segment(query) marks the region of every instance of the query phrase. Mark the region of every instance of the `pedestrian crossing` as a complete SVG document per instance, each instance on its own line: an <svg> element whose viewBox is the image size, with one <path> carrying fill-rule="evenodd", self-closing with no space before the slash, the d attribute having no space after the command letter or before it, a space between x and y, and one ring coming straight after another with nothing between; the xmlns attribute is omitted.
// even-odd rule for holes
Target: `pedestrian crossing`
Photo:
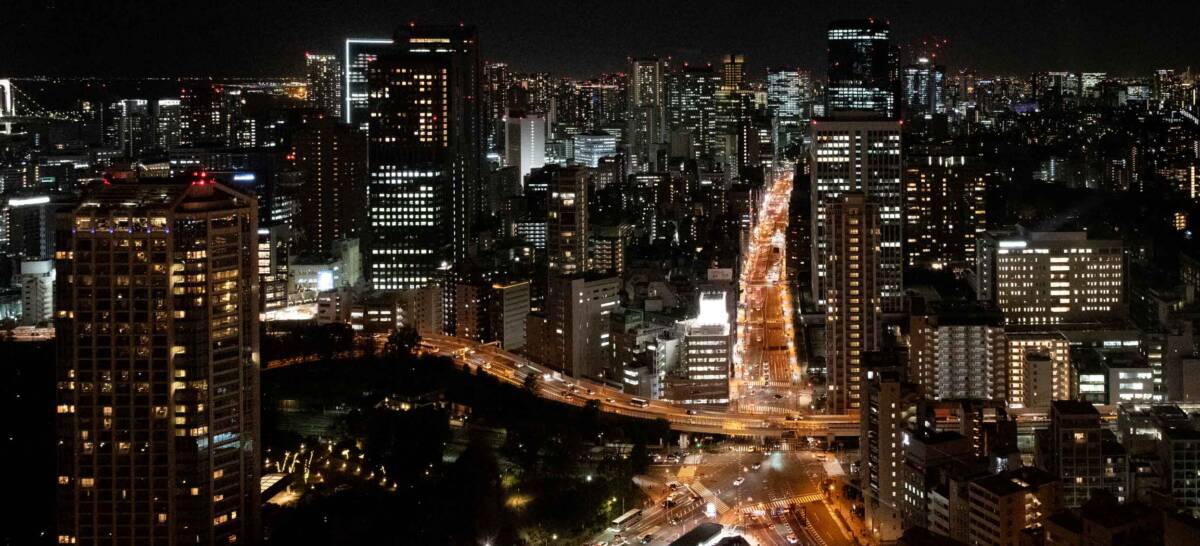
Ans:
<svg viewBox="0 0 1200 546"><path fill-rule="evenodd" d="M793 504L797 506L813 502L821 501L822 496L819 492L811 494L773 500L768 502L759 503L755 508L763 510L781 509L786 510Z"/></svg>
<svg viewBox="0 0 1200 546"><path fill-rule="evenodd" d="M728 511L730 507L718 497L709 490L701 483L698 481L694 481L691 485L692 490L701 496L704 502L712 503L718 514L722 514Z"/></svg>

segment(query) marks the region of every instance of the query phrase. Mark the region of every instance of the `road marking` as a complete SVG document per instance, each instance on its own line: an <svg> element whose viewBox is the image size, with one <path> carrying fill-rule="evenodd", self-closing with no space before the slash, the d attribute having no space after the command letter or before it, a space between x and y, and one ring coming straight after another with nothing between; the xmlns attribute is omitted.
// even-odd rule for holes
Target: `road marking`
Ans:
<svg viewBox="0 0 1200 546"><path fill-rule="evenodd" d="M726 512L730 509L728 505L719 498L700 482L695 480L690 487L701 496L704 501L709 502L713 504L718 514L722 514Z"/></svg>

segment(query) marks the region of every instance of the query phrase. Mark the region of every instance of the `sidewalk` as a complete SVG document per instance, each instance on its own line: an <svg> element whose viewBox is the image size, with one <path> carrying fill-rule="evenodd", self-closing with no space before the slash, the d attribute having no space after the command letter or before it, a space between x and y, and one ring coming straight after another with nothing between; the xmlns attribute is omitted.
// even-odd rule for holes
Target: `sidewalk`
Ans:
<svg viewBox="0 0 1200 546"><path fill-rule="evenodd" d="M834 519L838 524L844 535L852 540L857 544L874 544L870 533L864 526L862 521L852 513L848 501L839 495L835 494L826 496L823 501L829 509Z"/></svg>

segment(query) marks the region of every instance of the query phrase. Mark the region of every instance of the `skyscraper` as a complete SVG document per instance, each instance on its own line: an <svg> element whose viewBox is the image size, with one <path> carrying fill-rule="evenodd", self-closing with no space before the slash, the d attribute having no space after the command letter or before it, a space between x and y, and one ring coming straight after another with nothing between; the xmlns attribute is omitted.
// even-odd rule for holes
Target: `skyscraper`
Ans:
<svg viewBox="0 0 1200 546"><path fill-rule="evenodd" d="M180 145L181 101L177 99L160 99L155 103L154 116L154 127L155 145L163 150L171 150L176 148Z"/></svg>
<svg viewBox="0 0 1200 546"><path fill-rule="evenodd" d="M551 276L562 275L573 275L583 273L587 269L588 196L588 169L576 166L552 169L550 185L547 197L547 219L546 240L547 262L548 271Z"/></svg>
<svg viewBox="0 0 1200 546"><path fill-rule="evenodd" d="M929 58L921 57L916 63L905 67L902 78L903 92L903 103L906 119L922 116L928 116L945 113L945 103L943 97L943 85L945 77L945 71L944 67L932 63Z"/></svg>
<svg viewBox="0 0 1200 546"><path fill-rule="evenodd" d="M743 55L739 54L727 54L723 56L721 74L721 90L727 92L736 91L742 89L745 78L745 59Z"/></svg>
<svg viewBox="0 0 1200 546"><path fill-rule="evenodd" d="M804 126L811 113L811 75L806 71L790 68L777 68L768 70L767 77L767 108L772 124L776 158L782 157L783 152L803 137Z"/></svg>
<svg viewBox="0 0 1200 546"><path fill-rule="evenodd" d="M299 194L300 205L297 226L302 233L299 253L328 255L335 240L361 236L366 218L366 138L361 132L336 117L323 116L306 120L293 137L293 155L296 168L302 173L304 189Z"/></svg>
<svg viewBox="0 0 1200 546"><path fill-rule="evenodd" d="M307 96L306 101L310 107L318 108L327 115L336 119L342 117L343 103L343 87L342 66L336 55L330 54L317 54L305 52Z"/></svg>
<svg viewBox="0 0 1200 546"><path fill-rule="evenodd" d="M728 404L730 398L729 385L732 350L731 323L727 303L728 294L722 291L706 291L699 294L697 317L679 323L682 329L681 351L679 368L673 376L668 377L666 397L677 403L688 405L720 406Z"/></svg>
<svg viewBox="0 0 1200 546"><path fill-rule="evenodd" d="M544 114L517 110L510 110L504 121L506 130L504 139L505 161L506 165L517 167L521 181L534 169L541 168L545 163L546 120Z"/></svg>
<svg viewBox="0 0 1200 546"><path fill-rule="evenodd" d="M826 230L828 204L847 191L862 192L878 208L880 236L877 281L882 308L886 312L901 310L903 297L902 206L901 178L902 172L900 125L898 121L850 119L820 119L812 123L812 144L810 151L812 205L813 277L814 300L821 306L824 301L828 246Z"/></svg>
<svg viewBox="0 0 1200 546"><path fill-rule="evenodd" d="M682 70L673 75L671 93L669 98L670 106L669 119L673 142L679 138L687 138L691 151L691 156L696 159L710 159L715 155L716 133L716 91L720 84L720 77L711 66L684 65ZM682 151L673 149L673 155Z"/></svg>
<svg viewBox="0 0 1200 546"><path fill-rule="evenodd" d="M232 116L231 102L235 101L224 86L216 84L199 84L187 85L181 89L180 108L180 144L187 146L228 146L233 140Z"/></svg>
<svg viewBox="0 0 1200 546"><path fill-rule="evenodd" d="M379 54L390 50L394 40L388 38L349 38L345 40L343 63L344 85L342 95L345 102L343 112L346 122L365 130L368 126L369 109L368 104L368 80L367 69Z"/></svg>
<svg viewBox="0 0 1200 546"><path fill-rule="evenodd" d="M881 339L879 278L880 238L879 208L861 192L848 192L826 206L826 222L829 248L825 256L825 269L827 273L826 327L825 334L829 413L853 413L858 411L860 402L860 376L864 353L878 349Z"/></svg>
<svg viewBox="0 0 1200 546"><path fill-rule="evenodd" d="M393 48L370 62L367 70L370 90L368 212L370 237L368 273L373 288L388 290L414 288L443 279L446 270L466 257L473 219L480 204L480 164L482 160L482 131L480 103L480 64L475 27L444 27L412 26L398 29Z"/></svg>
<svg viewBox="0 0 1200 546"><path fill-rule="evenodd" d="M57 314L58 540L59 544L162 544L173 545L255 543L259 521L259 375L255 199L218 184L201 174L181 180L115 183L90 190L77 208L61 214L57 254Z"/></svg>
<svg viewBox="0 0 1200 546"><path fill-rule="evenodd" d="M906 263L910 266L924 267L936 270L967 267L975 263L976 237L985 231L987 219L986 195L990 174L971 157L952 155L930 155L906 159L904 175L904 226Z"/></svg>
<svg viewBox="0 0 1200 546"><path fill-rule="evenodd" d="M628 141L630 146L631 170L635 172L645 172L653 169L658 153L658 149L665 140L665 74L666 70L665 62L655 57L631 59L629 93L629 131Z"/></svg>
<svg viewBox="0 0 1200 546"><path fill-rule="evenodd" d="M826 90L826 114L849 111L854 112L872 112L888 118L894 118L898 115L897 100L898 91L895 76L896 56L890 42L890 25L885 22L867 19L837 21L830 24L828 31L828 86Z"/></svg>

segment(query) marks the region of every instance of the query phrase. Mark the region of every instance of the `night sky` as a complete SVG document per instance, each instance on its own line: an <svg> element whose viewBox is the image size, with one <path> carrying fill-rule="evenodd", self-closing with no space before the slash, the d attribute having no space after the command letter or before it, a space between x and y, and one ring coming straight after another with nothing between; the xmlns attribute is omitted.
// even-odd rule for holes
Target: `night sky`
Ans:
<svg viewBox="0 0 1200 546"><path fill-rule="evenodd" d="M873 16L891 21L896 41L905 46L933 36L950 40L941 61L953 68L971 66L985 73L1024 73L1036 70L1097 70L1122 75L1143 74L1160 67L1181 68L1200 63L1200 2L1188 0L1058 1L811 1L541 0L57 0L0 0L0 76L58 75L81 76L293 75L301 73L304 51L339 51L346 36L384 36L412 19L420 23L470 23L479 26L484 59L508 61L516 70L543 71L579 76L623 69L628 55L657 54L696 62L715 61L725 52L744 52L752 70L784 64L823 70L825 28L832 19Z"/></svg>

